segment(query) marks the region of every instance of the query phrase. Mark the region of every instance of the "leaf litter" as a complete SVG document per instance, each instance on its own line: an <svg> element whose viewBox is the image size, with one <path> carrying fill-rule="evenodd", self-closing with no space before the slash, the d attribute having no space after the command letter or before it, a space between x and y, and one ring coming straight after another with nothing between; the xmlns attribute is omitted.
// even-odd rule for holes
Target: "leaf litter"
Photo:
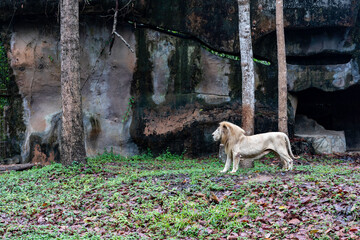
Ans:
<svg viewBox="0 0 360 240"><path fill-rule="evenodd" d="M90 162L89 166L65 168L57 164L20 173L14 172L0 175L0 234L7 239L14 239L36 237L74 239L82 238L159 239L173 238L178 239L345 239L360 239L360 187L359 162L328 157L324 159L309 158L297 160L294 171L284 172L277 168L277 160L272 158L264 158L255 164L255 169L243 170L236 174L221 174L222 163L215 159L185 159L181 157L169 160L163 159L108 159L110 156L100 156ZM107 162L101 162L101 157L105 158Z"/></svg>

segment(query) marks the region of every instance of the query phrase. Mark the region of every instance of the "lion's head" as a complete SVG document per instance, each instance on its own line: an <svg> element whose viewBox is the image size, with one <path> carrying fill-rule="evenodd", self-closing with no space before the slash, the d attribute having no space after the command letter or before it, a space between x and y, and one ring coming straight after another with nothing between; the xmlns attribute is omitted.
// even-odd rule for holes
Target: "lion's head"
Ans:
<svg viewBox="0 0 360 240"><path fill-rule="evenodd" d="M240 136L245 134L245 132L243 129L236 125L229 122L224 121L220 123L219 126L212 134L214 141L218 141L221 140L221 143L224 144L228 142L230 141L228 140L237 140Z"/></svg>
<svg viewBox="0 0 360 240"><path fill-rule="evenodd" d="M220 126L212 133L212 134L214 141L219 141L221 137L222 133L222 130Z"/></svg>

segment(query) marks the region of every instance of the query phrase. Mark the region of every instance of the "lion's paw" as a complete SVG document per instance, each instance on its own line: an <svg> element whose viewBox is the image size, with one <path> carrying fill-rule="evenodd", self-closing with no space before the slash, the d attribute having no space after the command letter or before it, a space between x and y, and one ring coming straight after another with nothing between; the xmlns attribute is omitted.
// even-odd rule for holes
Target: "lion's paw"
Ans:
<svg viewBox="0 0 360 240"><path fill-rule="evenodd" d="M221 169L220 173L226 173L226 171L222 170Z"/></svg>

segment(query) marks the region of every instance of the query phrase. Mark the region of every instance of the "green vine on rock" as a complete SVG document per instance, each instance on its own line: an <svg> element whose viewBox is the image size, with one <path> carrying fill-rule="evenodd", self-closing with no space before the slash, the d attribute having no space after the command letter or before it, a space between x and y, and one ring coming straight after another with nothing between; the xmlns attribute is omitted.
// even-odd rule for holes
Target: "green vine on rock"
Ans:
<svg viewBox="0 0 360 240"><path fill-rule="evenodd" d="M123 115L122 121L123 123L128 120L129 117L131 112L132 107L135 102L135 101L134 97L130 97L128 101L128 106L124 116Z"/></svg>
<svg viewBox="0 0 360 240"><path fill-rule="evenodd" d="M158 31L164 32L168 34L177 36L177 37L189 39L192 38L190 35L177 31L163 28L162 27L146 25L147 24L137 23L132 21L128 21L128 23L134 25L136 28L136 26L145 28L147 27L152 28ZM225 58L237 61L240 61L240 56L221 52L212 49L204 43L200 42L201 47L206 50L212 54L222 58ZM267 66L270 66L271 64L269 61L262 59L253 58L253 61L260 64Z"/></svg>

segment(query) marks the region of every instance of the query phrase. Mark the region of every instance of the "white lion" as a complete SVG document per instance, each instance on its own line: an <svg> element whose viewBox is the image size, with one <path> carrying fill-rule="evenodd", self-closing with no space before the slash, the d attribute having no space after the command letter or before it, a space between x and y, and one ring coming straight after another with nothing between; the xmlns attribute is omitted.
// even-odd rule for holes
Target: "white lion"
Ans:
<svg viewBox="0 0 360 240"><path fill-rule="evenodd" d="M246 136L244 130L238 126L226 121L220 123L218 128L212 134L215 141L220 141L225 147L225 152L227 156L225 167L221 172L226 172L229 170L232 159L233 161L233 168L231 173L235 173L238 169L239 161L246 159L253 160L260 158L270 152L274 152L278 154L282 162L283 168L286 170L293 170L293 158L295 158L291 150L290 142L288 136L281 132L272 132L254 135L250 136Z"/></svg>

